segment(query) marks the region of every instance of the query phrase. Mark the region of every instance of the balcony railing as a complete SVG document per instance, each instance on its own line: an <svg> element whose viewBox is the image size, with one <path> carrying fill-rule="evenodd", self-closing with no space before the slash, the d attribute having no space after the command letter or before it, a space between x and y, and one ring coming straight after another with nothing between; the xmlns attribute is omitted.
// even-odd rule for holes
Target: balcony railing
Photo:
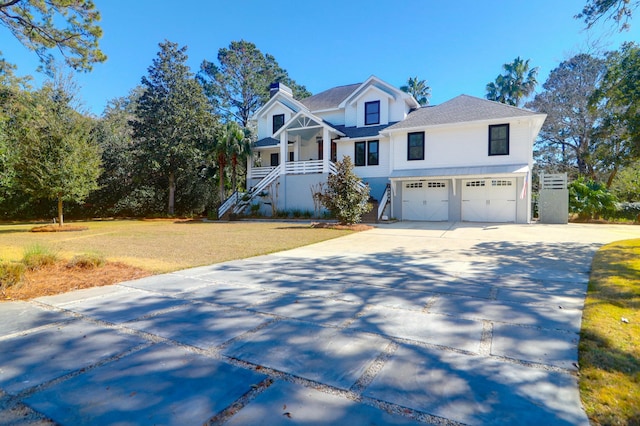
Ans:
<svg viewBox="0 0 640 426"><path fill-rule="evenodd" d="M307 161L303 161L285 162L285 174L308 174L323 173L323 160L311 160ZM251 178L261 179L270 174L276 167L253 167L251 170Z"/></svg>
<svg viewBox="0 0 640 426"><path fill-rule="evenodd" d="M302 174L323 173L323 160L310 160L308 161L286 162L285 165L285 174Z"/></svg>
<svg viewBox="0 0 640 426"><path fill-rule="evenodd" d="M277 167L255 167L251 168L251 177L253 178L257 178L261 179L267 176L270 172L276 168Z"/></svg>

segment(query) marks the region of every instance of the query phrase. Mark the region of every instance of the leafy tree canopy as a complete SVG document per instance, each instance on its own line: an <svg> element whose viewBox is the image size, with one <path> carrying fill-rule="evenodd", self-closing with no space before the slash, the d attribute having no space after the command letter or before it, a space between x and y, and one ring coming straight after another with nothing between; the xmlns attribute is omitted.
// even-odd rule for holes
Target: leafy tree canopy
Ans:
<svg viewBox="0 0 640 426"><path fill-rule="evenodd" d="M609 19L613 19L621 32L629 28L629 21L632 17L634 9L640 5L640 1L634 0L588 0L581 13L577 14L574 18L583 20L587 24L587 28L591 27L602 18Z"/></svg>
<svg viewBox="0 0 640 426"><path fill-rule="evenodd" d="M63 55L67 64L76 70L90 71L94 63L104 62L107 58L99 48L98 41L102 34L102 28L96 24L100 21L100 16L92 0L0 0L0 24L13 34L24 46L34 51L49 70L52 60L52 54L48 51L55 48Z"/></svg>
<svg viewBox="0 0 640 426"><path fill-rule="evenodd" d="M181 48L175 43L166 41L159 44L160 50L148 70L148 75L142 78L143 93L136 104L133 126L133 137L138 143L141 160L149 175L162 177L168 183L168 214L174 215L176 182L182 177L195 175L203 162L204 153L212 142L212 133L216 126L216 122L202 88L195 79L187 64L186 46Z"/></svg>
<svg viewBox="0 0 640 426"><path fill-rule="evenodd" d="M591 98L591 102L594 108L604 107L609 113L607 120L604 124L621 132L620 138L625 141L628 148L627 155L634 159L640 158L640 46L634 43L625 43L619 51L611 52L607 58L607 70L599 89L595 91Z"/></svg>
<svg viewBox="0 0 640 426"><path fill-rule="evenodd" d="M98 145L94 141L92 135L93 124L92 120L79 114L71 107L74 95L69 89L74 86L65 77L58 77L56 81L46 83L42 89L29 95L27 108L23 109L19 118L21 124L20 129L15 136L18 142L18 155L15 163L16 175L20 188L35 199L57 200L59 225L63 225L63 203L68 201L79 202L83 201L91 191L97 189L97 180L100 173L101 158Z"/></svg>
<svg viewBox="0 0 640 426"><path fill-rule="evenodd" d="M237 121L245 129L252 114L269 99L269 87L271 83L280 82L291 88L294 96L299 99L307 97L311 95L304 86L299 85L289 77L287 71L280 67L275 58L269 54L264 54L251 42L242 40L231 42L228 48L220 48L217 56L218 64L205 60L202 64L199 79L216 111L223 117Z"/></svg>
<svg viewBox="0 0 640 426"><path fill-rule="evenodd" d="M599 84L605 71L605 64L603 60L586 54L579 54L561 63L558 67L551 71L547 80L542 86L543 90L530 102L525 106L539 112L546 113L547 117L538 137L536 148L537 163L547 167L554 171L570 171L577 170L579 174L586 175L595 180L598 167L596 153L601 143L606 143L607 138L598 130L605 112L601 109L590 108L589 99Z"/></svg>
<svg viewBox="0 0 640 426"><path fill-rule="evenodd" d="M426 80L421 80L417 77L409 77L406 85L401 86L400 89L405 92L413 96L418 102L421 106L425 106L429 104L429 99L431 95L431 87L427 85Z"/></svg>
<svg viewBox="0 0 640 426"><path fill-rule="evenodd" d="M538 67L530 69L529 60L524 60L517 56L512 63L503 64L504 73L497 76L496 80L487 84L486 89L487 93L486 98L495 101L518 107L522 101L534 91L537 81Z"/></svg>

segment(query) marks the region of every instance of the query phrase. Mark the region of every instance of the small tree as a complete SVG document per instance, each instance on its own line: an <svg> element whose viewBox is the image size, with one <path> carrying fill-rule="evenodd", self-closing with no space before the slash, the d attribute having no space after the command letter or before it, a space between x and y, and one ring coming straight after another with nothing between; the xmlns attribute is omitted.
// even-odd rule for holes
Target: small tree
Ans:
<svg viewBox="0 0 640 426"><path fill-rule="evenodd" d="M353 171L353 164L350 156L345 156L342 161L336 162L337 174L328 176L327 188L326 192L321 196L322 204L335 215L340 222L344 224L352 224L360 222L362 215L370 211L372 207L368 202L369 198L369 186L361 186L361 180Z"/></svg>
<svg viewBox="0 0 640 426"><path fill-rule="evenodd" d="M35 93L26 112L23 130L18 137L19 143L18 158L15 165L16 175L20 189L34 198L56 200L58 208L58 224L63 226L63 201L82 202L92 190L97 189L97 180L100 173L101 158L98 144L93 139L92 134L93 124L91 119L83 116L70 107L71 97L65 89L47 84L40 92Z"/></svg>

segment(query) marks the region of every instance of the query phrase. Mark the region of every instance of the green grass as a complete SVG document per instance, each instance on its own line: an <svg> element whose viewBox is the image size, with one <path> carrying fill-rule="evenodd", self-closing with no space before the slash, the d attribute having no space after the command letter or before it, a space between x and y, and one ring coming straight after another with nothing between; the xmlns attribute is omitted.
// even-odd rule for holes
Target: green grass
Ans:
<svg viewBox="0 0 640 426"><path fill-rule="evenodd" d="M36 242L24 248L23 253L22 262L27 269L33 270L55 264L58 259L57 252L46 246Z"/></svg>
<svg viewBox="0 0 640 426"><path fill-rule="evenodd" d="M108 261L120 261L155 273L159 273L275 252L302 246L349 234L350 231L311 228L307 225L273 222L215 222L211 223L193 222L117 220L113 221L93 221L73 223L89 227L86 231L67 233L29 233L34 224L0 224L0 259L17 261L21 259L24 249L35 244L49 248L63 258L70 259L77 255L94 252L103 254Z"/></svg>
<svg viewBox="0 0 640 426"><path fill-rule="evenodd" d="M593 424L612 425L640 425L640 238L612 243L601 248L594 258L583 318L579 351L580 375L579 381L581 397L587 413Z"/></svg>

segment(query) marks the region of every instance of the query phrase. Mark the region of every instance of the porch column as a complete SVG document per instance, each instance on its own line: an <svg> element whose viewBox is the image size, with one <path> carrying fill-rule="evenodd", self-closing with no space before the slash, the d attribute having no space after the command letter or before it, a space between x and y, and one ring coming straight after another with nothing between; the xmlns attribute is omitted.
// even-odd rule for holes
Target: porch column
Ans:
<svg viewBox="0 0 640 426"><path fill-rule="evenodd" d="M254 155L254 153L252 150L250 154L247 158L246 173L246 188L248 192L250 188L251 177L253 164Z"/></svg>
<svg viewBox="0 0 640 426"><path fill-rule="evenodd" d="M324 126L323 131L323 173L329 173L330 154L331 150L331 142L328 128Z"/></svg>
<svg viewBox="0 0 640 426"><path fill-rule="evenodd" d="M280 138L280 163L282 167L281 168L280 174L283 175L285 174L285 170L286 164L285 164L288 158L288 149L287 132L286 130L281 133Z"/></svg>

